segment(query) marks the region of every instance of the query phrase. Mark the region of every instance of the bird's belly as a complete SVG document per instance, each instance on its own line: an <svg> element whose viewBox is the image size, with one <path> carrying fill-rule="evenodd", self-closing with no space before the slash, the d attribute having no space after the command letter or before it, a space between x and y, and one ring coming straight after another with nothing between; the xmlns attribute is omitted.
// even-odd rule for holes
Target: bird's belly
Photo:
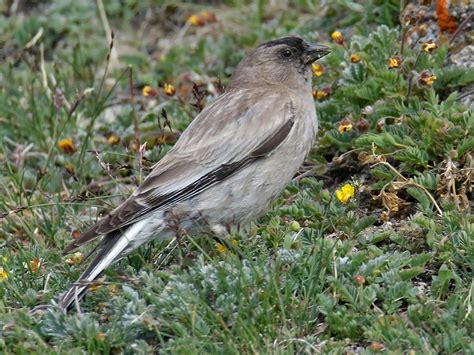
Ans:
<svg viewBox="0 0 474 355"><path fill-rule="evenodd" d="M271 155L256 161L227 179L211 187L197 196L176 206L177 213L189 217L213 228L222 226L227 228L234 225L242 225L257 217L266 211L273 200L280 195L304 161L312 145L316 131L315 123L308 120L307 124L300 124L289 136Z"/></svg>

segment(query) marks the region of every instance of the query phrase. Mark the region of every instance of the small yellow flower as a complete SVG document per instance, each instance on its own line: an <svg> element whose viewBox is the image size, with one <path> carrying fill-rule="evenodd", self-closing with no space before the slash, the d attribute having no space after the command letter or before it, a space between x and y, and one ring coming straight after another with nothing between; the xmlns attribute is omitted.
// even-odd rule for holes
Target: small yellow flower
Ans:
<svg viewBox="0 0 474 355"><path fill-rule="evenodd" d="M335 192L336 197L342 204L346 204L350 199L354 197L355 193L355 188L351 184L347 183L340 189L337 189Z"/></svg>
<svg viewBox="0 0 474 355"><path fill-rule="evenodd" d="M313 97L320 101L328 97L331 93L331 89L330 87L326 87L321 90L314 90L313 93Z"/></svg>
<svg viewBox="0 0 474 355"><path fill-rule="evenodd" d="M422 85L432 86L434 82L437 78L436 76L425 71L420 74L420 76L418 82Z"/></svg>
<svg viewBox="0 0 474 355"><path fill-rule="evenodd" d="M216 245L217 252L221 254L221 253L225 253L227 250L227 248L222 244L217 242Z"/></svg>
<svg viewBox="0 0 474 355"><path fill-rule="evenodd" d="M321 65L317 63L313 63L312 66L312 72L314 76L319 77L323 75L324 73L324 67Z"/></svg>
<svg viewBox="0 0 474 355"><path fill-rule="evenodd" d="M429 41L421 44L421 46L422 50L427 53L431 53L437 48L437 44L431 40Z"/></svg>
<svg viewBox="0 0 474 355"><path fill-rule="evenodd" d="M77 252L73 254L68 258L66 259L66 263L70 265L77 265L82 262L84 258L84 254L80 252Z"/></svg>
<svg viewBox="0 0 474 355"><path fill-rule="evenodd" d="M29 264L30 264L30 268L32 273L34 273L38 272L41 265L41 260L37 257L32 260L31 260Z"/></svg>
<svg viewBox="0 0 474 355"><path fill-rule="evenodd" d="M341 134L352 130L353 126L351 119L350 120L351 115L347 116L349 117L346 117L339 122L338 130Z"/></svg>
<svg viewBox="0 0 474 355"><path fill-rule="evenodd" d="M361 58L359 54L355 53L351 55L350 59L352 63L359 63L361 60Z"/></svg>
<svg viewBox="0 0 474 355"><path fill-rule="evenodd" d="M172 96L176 93L176 89L173 85L166 83L165 83L163 88L163 92L168 96Z"/></svg>
<svg viewBox="0 0 474 355"><path fill-rule="evenodd" d="M345 124L341 124L338 126L338 130L341 134L342 133L348 132L352 130L353 126L351 123L347 123Z"/></svg>
<svg viewBox="0 0 474 355"><path fill-rule="evenodd" d="M235 247L239 246L238 245L238 241L236 239L232 239L231 242L231 244Z"/></svg>
<svg viewBox="0 0 474 355"><path fill-rule="evenodd" d="M0 282L1 282L8 279L9 275L8 274L3 268L4 267L0 267Z"/></svg>
<svg viewBox="0 0 474 355"><path fill-rule="evenodd" d="M344 41L344 37L342 33L339 31L334 31L331 35L332 40L336 42L338 44L342 45Z"/></svg>
<svg viewBox="0 0 474 355"><path fill-rule="evenodd" d="M70 138L65 138L67 139L63 139L58 142L58 147L64 152L68 154L73 154L77 149L72 139Z"/></svg>
<svg viewBox="0 0 474 355"><path fill-rule="evenodd" d="M196 26L202 26L205 24L205 20L202 15L198 14L192 14L188 19L188 21L191 25Z"/></svg>
<svg viewBox="0 0 474 355"><path fill-rule="evenodd" d="M388 60L388 65L390 69L392 69L399 68L401 64L401 59L398 57L393 57Z"/></svg>
<svg viewBox="0 0 474 355"><path fill-rule="evenodd" d="M145 85L142 90L142 92L143 96L148 97L153 97L157 96L158 93L157 92L154 88L149 85Z"/></svg>
<svg viewBox="0 0 474 355"><path fill-rule="evenodd" d="M3 263L7 263L9 260L10 259L6 256L4 256L1 258Z"/></svg>

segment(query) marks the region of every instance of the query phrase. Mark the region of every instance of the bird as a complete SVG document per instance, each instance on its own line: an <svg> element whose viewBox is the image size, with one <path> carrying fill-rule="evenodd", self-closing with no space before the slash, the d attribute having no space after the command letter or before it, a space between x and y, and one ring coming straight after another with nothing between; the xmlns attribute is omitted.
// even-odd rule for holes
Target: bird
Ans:
<svg viewBox="0 0 474 355"><path fill-rule="evenodd" d="M318 44L311 44L296 35L265 42L250 50L237 66L224 93L207 105L194 119L165 156L158 161L140 186L121 204L93 225L64 249L64 255L74 252L84 245L97 242L92 253L93 259L75 283L59 298L58 305L65 312L71 310L84 296L90 284L100 276L104 270L145 243L154 239L162 240L174 238L182 231L192 235L208 231L217 235L225 235L230 228L243 226L264 213L269 207L272 201L280 195L304 162L314 143L318 128L317 118L312 91L312 63L330 53L330 47Z"/></svg>

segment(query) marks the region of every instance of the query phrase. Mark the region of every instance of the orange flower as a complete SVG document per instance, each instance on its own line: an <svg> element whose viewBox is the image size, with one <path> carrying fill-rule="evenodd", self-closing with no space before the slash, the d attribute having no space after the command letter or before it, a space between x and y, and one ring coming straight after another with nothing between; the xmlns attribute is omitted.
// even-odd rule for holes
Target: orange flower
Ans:
<svg viewBox="0 0 474 355"><path fill-rule="evenodd" d="M336 42L338 44L342 45L344 42L344 38L343 34L339 31L334 31L331 35L332 40Z"/></svg>
<svg viewBox="0 0 474 355"><path fill-rule="evenodd" d="M443 31L448 31L449 33L453 33L457 30L457 25L455 19L449 14L447 0L438 0L437 3L436 13L437 17L437 21L438 25L442 32Z"/></svg>
<svg viewBox="0 0 474 355"><path fill-rule="evenodd" d="M388 65L390 69L399 68L401 64L401 58L399 57L393 57L388 60Z"/></svg>
<svg viewBox="0 0 474 355"><path fill-rule="evenodd" d="M431 74L426 71L423 71L420 75L418 82L422 85L432 86L434 82L437 78L435 75Z"/></svg>
<svg viewBox="0 0 474 355"><path fill-rule="evenodd" d="M58 142L58 147L64 152L68 154L73 154L77 149L72 139L70 138L65 138L67 139L63 139Z"/></svg>
<svg viewBox="0 0 474 355"><path fill-rule="evenodd" d="M319 77L323 75L324 73L324 67L321 65L317 63L313 63L311 67L312 68L312 72L314 76Z"/></svg>
<svg viewBox="0 0 474 355"><path fill-rule="evenodd" d="M431 53L437 48L437 44L431 40L429 41L421 44L421 46L422 50L427 53Z"/></svg>
<svg viewBox="0 0 474 355"><path fill-rule="evenodd" d="M32 260L31 260L29 264L30 264L31 271L34 273L38 272L41 265L41 262L39 258L37 257Z"/></svg>
<svg viewBox="0 0 474 355"><path fill-rule="evenodd" d="M166 83L165 83L163 88L163 92L168 96L172 96L176 93L176 89L173 85Z"/></svg>
<svg viewBox="0 0 474 355"><path fill-rule="evenodd" d="M350 59L352 63L359 63L361 60L361 58L359 54L354 53L354 54L351 55Z"/></svg>

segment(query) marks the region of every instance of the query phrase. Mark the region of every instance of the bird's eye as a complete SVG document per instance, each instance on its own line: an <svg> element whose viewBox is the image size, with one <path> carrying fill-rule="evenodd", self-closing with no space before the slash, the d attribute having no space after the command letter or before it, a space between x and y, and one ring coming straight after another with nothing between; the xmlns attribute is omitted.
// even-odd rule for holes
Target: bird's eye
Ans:
<svg viewBox="0 0 474 355"><path fill-rule="evenodd" d="M287 49L286 49L282 51L282 56L286 58L290 58L293 54L291 50Z"/></svg>

